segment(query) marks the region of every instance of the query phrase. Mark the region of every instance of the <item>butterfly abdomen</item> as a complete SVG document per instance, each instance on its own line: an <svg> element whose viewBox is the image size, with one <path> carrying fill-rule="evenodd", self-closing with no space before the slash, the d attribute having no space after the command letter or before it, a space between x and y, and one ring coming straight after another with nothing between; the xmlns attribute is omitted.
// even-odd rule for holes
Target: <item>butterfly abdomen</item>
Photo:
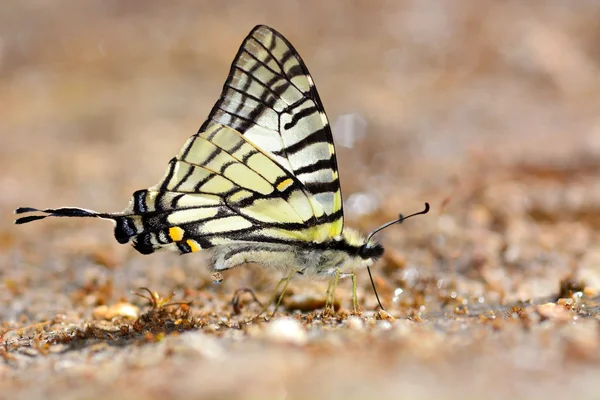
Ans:
<svg viewBox="0 0 600 400"><path fill-rule="evenodd" d="M383 247L375 242L369 242L369 246L365 246L365 241L356 231L348 229L347 234L320 243L310 242L269 243L267 238L249 242L240 241L216 246L210 249L211 255L210 262L213 271L221 271L246 264L259 264L267 268L288 272L292 270L303 275L325 278L334 276L338 269L344 274L352 273L357 270L372 265L383 253Z"/></svg>

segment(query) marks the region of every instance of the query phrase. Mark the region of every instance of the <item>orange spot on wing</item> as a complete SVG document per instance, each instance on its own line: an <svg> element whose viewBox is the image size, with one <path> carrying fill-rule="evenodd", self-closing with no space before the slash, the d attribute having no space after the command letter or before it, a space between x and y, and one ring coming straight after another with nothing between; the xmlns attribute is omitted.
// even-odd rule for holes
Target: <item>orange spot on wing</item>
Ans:
<svg viewBox="0 0 600 400"><path fill-rule="evenodd" d="M192 252L196 252L201 250L201 248L199 244L194 240L190 239L189 238L186 242L190 248Z"/></svg>
<svg viewBox="0 0 600 400"><path fill-rule="evenodd" d="M293 180L291 178L287 178L289 179L286 179L277 185L277 188L279 191L283 191L293 184Z"/></svg>
<svg viewBox="0 0 600 400"><path fill-rule="evenodd" d="M169 235L173 241L181 241L183 237L184 233L184 230L181 228L176 226L174 227L169 228Z"/></svg>

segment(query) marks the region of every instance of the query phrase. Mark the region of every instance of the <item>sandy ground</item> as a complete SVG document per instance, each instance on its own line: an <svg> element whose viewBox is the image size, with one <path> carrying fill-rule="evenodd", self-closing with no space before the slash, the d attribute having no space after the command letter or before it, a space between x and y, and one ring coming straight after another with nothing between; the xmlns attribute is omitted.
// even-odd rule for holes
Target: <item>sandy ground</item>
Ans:
<svg viewBox="0 0 600 400"><path fill-rule="evenodd" d="M523 3L519 1L245 2L91 2L31 0L0 5L0 279L0 398L109 398L297 399L430 398L461 399L600 398L600 249L597 230L600 225L600 2L579 0ZM279 30L295 45L311 70L334 129L348 225L366 232L402 213L418 211L427 200L433 211L388 230L380 236L387 253L373 271L386 312L379 311L365 270L358 275L360 313L351 313L351 282L339 284L337 313L323 311L326 283L295 278L275 317L248 322L261 309L246 292L236 308L229 302L238 288L252 288L261 301L266 300L280 277L255 265L230 271L219 286L213 283L201 255L156 254L146 257L114 241L110 224L92 220L56 220L15 227L12 212L18 206L51 207L70 205L105 211L124 209L132 192L158 182L168 161L199 127L216 99L237 48L250 29L261 22ZM143 286L157 293L152 302L135 294Z"/></svg>

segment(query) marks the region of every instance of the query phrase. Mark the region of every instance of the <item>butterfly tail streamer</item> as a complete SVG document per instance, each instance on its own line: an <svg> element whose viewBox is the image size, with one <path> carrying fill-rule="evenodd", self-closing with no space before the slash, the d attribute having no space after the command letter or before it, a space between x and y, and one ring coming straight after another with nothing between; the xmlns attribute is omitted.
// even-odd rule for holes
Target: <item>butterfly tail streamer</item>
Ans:
<svg viewBox="0 0 600 400"><path fill-rule="evenodd" d="M116 214L104 213L99 213L95 211L81 208L71 207L64 207L53 209L40 209L29 207L19 207L13 212L16 214L37 213L41 213L46 215L29 215L18 218L13 222L16 224L23 224L49 217L72 217L79 218L84 217L109 219L114 220L118 217Z"/></svg>

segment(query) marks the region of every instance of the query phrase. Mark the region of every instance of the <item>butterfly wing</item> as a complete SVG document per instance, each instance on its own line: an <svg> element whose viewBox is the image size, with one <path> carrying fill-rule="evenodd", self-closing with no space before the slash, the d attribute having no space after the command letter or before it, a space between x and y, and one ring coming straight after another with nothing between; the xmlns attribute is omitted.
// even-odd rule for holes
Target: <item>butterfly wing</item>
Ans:
<svg viewBox="0 0 600 400"><path fill-rule="evenodd" d="M153 187L135 192L128 208L121 213L100 213L78 208L64 208L40 210L32 208L19 208L16 213L39 212L45 214L21 217L15 222L25 223L51 216L60 217L97 217L116 221L115 236L120 243L133 242L135 248L146 255L160 248L170 248L185 253L223 244L241 242L263 242L297 244L320 243L341 234L343 225L342 203L332 134L320 100L308 71L296 51L286 39L271 28L258 25L245 40L233 63L221 96L198 133L188 140L176 158L172 159L163 179Z"/></svg>
<svg viewBox="0 0 600 400"><path fill-rule="evenodd" d="M328 226L318 223L324 212L320 203L316 201L297 178L281 166L268 154L259 149L238 132L226 126L215 124L206 130L190 137L176 158L172 159L164 177L156 186L135 193L128 208L116 220L115 236L120 243L132 241L136 249L145 255L161 248L169 248L186 253L219 245L240 242L303 243L326 240L329 236Z"/></svg>
<svg viewBox="0 0 600 400"><path fill-rule="evenodd" d="M299 180L321 205L325 215L319 219L319 224L328 224L330 237L341 235L343 227L342 200L333 137L327 117L309 71L293 46L278 32L267 26L257 26L251 32L241 46L234 60L220 97L199 132L203 131L215 124L231 126L257 147L270 154L275 161Z"/></svg>

